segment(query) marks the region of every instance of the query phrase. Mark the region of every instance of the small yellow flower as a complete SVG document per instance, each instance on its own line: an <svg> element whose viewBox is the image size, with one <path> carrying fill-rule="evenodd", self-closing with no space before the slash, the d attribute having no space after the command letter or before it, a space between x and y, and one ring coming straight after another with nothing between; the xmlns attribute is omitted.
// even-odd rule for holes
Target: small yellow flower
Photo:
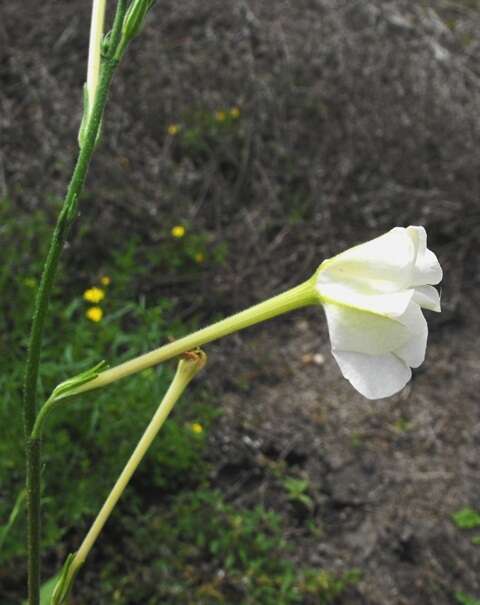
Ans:
<svg viewBox="0 0 480 605"><path fill-rule="evenodd" d="M192 432L196 433L197 434L201 434L203 431L204 430L202 425L199 423L192 423L190 429L191 427Z"/></svg>
<svg viewBox="0 0 480 605"><path fill-rule="evenodd" d="M178 124L173 123L168 126L167 131L170 136L174 136L177 135L180 130L180 125Z"/></svg>
<svg viewBox="0 0 480 605"><path fill-rule="evenodd" d="M93 287L86 290L83 295L84 300L96 304L103 300L105 296L105 291L97 287Z"/></svg>
<svg viewBox="0 0 480 605"><path fill-rule="evenodd" d="M185 236L186 230L184 226L182 225L175 225L171 230L171 235L175 238L181 238Z"/></svg>
<svg viewBox="0 0 480 605"><path fill-rule="evenodd" d="M215 114L215 119L219 122L224 122L226 118L226 115L224 111L217 111Z"/></svg>
<svg viewBox="0 0 480 605"><path fill-rule="evenodd" d="M234 119L238 119L240 116L240 111L239 107L234 107L230 109L230 116Z"/></svg>
<svg viewBox="0 0 480 605"><path fill-rule="evenodd" d="M205 260L205 255L201 252L197 252L194 257L195 262L200 264L204 262Z"/></svg>
<svg viewBox="0 0 480 605"><path fill-rule="evenodd" d="M107 286L110 285L111 282L111 278L110 277L105 275L100 278L100 281L103 286Z"/></svg>
<svg viewBox="0 0 480 605"><path fill-rule="evenodd" d="M100 322L103 317L103 311L100 307L96 306L93 306L88 309L85 314L87 318L94 322Z"/></svg>

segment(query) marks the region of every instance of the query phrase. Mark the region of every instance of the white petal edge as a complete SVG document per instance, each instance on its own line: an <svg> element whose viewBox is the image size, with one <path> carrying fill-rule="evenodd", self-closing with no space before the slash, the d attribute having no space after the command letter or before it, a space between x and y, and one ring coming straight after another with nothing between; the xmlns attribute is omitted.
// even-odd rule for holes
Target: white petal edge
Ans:
<svg viewBox="0 0 480 605"><path fill-rule="evenodd" d="M414 288L413 301L415 302L423 308L437 312L441 312L440 295L436 288L435 287L428 285Z"/></svg>
<svg viewBox="0 0 480 605"><path fill-rule="evenodd" d="M443 272L436 256L432 251L427 248L427 233L423 226L409 226L406 230L410 237L416 249L416 256L410 285L414 286L433 285L437 284L442 280Z"/></svg>
<svg viewBox="0 0 480 605"><path fill-rule="evenodd" d="M378 399L391 396L400 391L410 380L412 374L410 368L400 359L391 353L379 356L353 352L341 351L332 351L343 375L359 393L368 399Z"/></svg>
<svg viewBox="0 0 480 605"><path fill-rule="evenodd" d="M399 320L407 329L410 335L409 341L392 352L412 368L417 368L422 364L425 358L428 336L428 326L420 307L414 302L412 302L403 316Z"/></svg>
<svg viewBox="0 0 480 605"><path fill-rule="evenodd" d="M401 316L406 310L414 294L414 289L408 289L396 292L380 294L366 294L345 283L322 283L319 279L317 282L317 291L321 300L326 303L337 303L355 309L378 314L393 318Z"/></svg>
<svg viewBox="0 0 480 605"><path fill-rule="evenodd" d="M408 288L413 270L417 252L416 243L404 227L395 227L385 234L359 245L353 247L321 264L318 276L319 282L341 282L363 289L369 288L372 293L393 292Z"/></svg>

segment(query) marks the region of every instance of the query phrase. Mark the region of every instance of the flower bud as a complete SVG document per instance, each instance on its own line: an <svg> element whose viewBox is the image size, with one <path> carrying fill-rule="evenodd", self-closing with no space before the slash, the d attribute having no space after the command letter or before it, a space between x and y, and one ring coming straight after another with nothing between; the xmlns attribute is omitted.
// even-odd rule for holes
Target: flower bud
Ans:
<svg viewBox="0 0 480 605"><path fill-rule="evenodd" d="M155 0L133 0L125 15L122 30L123 39L127 42L134 38L140 31L143 25L144 19L146 15L154 3Z"/></svg>

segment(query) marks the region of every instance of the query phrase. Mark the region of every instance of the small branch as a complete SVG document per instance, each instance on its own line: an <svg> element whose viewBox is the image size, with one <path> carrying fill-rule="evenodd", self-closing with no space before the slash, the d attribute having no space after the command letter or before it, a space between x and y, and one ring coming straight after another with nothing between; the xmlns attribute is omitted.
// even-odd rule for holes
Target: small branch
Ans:
<svg viewBox="0 0 480 605"><path fill-rule="evenodd" d="M190 382L205 365L207 361L207 356L203 351L198 350L187 353L179 362L175 376L163 399L125 466L78 550L65 567L58 581L53 597L53 604L60 605L66 603L71 590L73 582L79 570L83 565L99 535L134 473L150 447L174 406L184 392Z"/></svg>

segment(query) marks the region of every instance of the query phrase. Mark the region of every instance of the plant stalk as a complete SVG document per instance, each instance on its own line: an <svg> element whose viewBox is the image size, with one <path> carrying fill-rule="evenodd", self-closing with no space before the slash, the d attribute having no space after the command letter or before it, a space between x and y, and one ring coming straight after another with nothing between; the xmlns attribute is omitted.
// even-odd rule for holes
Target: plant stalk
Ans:
<svg viewBox="0 0 480 605"><path fill-rule="evenodd" d="M141 371L175 357L195 348L245 328L301 307L318 304L320 299L315 286L315 276L312 278L297 286L272 298L204 328L173 342L102 372L93 380L71 391L68 396L75 395L108 385L130 375Z"/></svg>
<svg viewBox="0 0 480 605"><path fill-rule="evenodd" d="M36 296L26 366L23 393L24 428L26 443L27 475L28 555L28 605L38 605L40 598L40 467L41 443L39 439L29 440L37 416L36 395L42 337L50 296L62 251L68 231L75 218L77 202L83 188L89 165L93 154L104 109L107 100L111 79L118 63L110 56L103 57L97 91L85 133L85 140L80 150L67 192L52 236L39 287ZM117 17L119 12L125 13L125 0L120 0L117 6Z"/></svg>
<svg viewBox="0 0 480 605"><path fill-rule="evenodd" d="M159 431L176 403L181 396L192 379L206 365L206 355L201 351L196 351L189 354L187 358L180 360L175 376L158 408L121 473L74 557L68 572L66 584L70 591L72 582L80 568L84 563L90 551L135 471L153 442Z"/></svg>

